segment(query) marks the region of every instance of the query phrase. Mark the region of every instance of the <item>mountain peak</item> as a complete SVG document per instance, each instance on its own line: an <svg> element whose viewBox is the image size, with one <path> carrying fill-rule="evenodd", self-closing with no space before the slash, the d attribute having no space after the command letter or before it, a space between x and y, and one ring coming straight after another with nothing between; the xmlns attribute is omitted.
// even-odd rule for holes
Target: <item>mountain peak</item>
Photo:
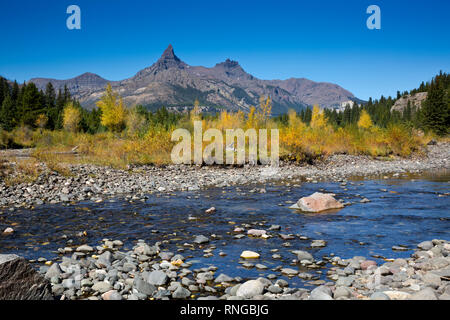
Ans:
<svg viewBox="0 0 450 320"><path fill-rule="evenodd" d="M173 47L170 43L169 45L155 64L159 70L165 70L174 67L178 68L183 69L185 68L186 64L179 59L175 54Z"/></svg>
<svg viewBox="0 0 450 320"><path fill-rule="evenodd" d="M225 61L220 63L216 64L216 67L222 67L226 69L230 69L238 67L240 67L239 62L233 60L227 59Z"/></svg>
<svg viewBox="0 0 450 320"><path fill-rule="evenodd" d="M161 57L161 58L172 59L178 59L175 54L174 51L173 47L170 43L169 45L163 53Z"/></svg>
<svg viewBox="0 0 450 320"><path fill-rule="evenodd" d="M76 77L75 79L101 79L105 80L102 77L97 74L89 72L86 72Z"/></svg>

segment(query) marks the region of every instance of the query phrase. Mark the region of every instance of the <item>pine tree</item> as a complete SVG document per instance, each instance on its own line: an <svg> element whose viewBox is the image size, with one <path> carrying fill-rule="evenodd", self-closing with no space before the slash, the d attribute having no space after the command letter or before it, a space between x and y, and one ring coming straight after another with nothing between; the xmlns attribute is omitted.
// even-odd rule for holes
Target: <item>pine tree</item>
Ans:
<svg viewBox="0 0 450 320"><path fill-rule="evenodd" d="M63 111L67 101L66 102L64 96L62 93L61 89L59 89L58 92L55 105L55 113L54 128L58 130L63 128Z"/></svg>
<svg viewBox="0 0 450 320"><path fill-rule="evenodd" d="M311 121L312 117L312 109L309 107L308 107L305 112L304 119L304 123L309 125Z"/></svg>
<svg viewBox="0 0 450 320"><path fill-rule="evenodd" d="M9 131L13 129L15 125L15 104L10 95L8 95L3 101L2 105L0 107L0 127L5 130Z"/></svg>
<svg viewBox="0 0 450 320"><path fill-rule="evenodd" d="M25 84L22 90L22 94L21 101L18 101L19 123L33 127L38 115L44 113L43 102L43 96L38 90L34 83L28 83L30 84Z"/></svg>
<svg viewBox="0 0 450 320"><path fill-rule="evenodd" d="M47 127L53 130L56 128L56 124L58 120L58 111L56 107L56 94L53 85L49 82L46 87L45 94L45 103L46 115L48 120Z"/></svg>
<svg viewBox="0 0 450 320"><path fill-rule="evenodd" d="M448 98L442 84L437 77L433 79L429 87L427 98L424 103L423 108L423 119L425 128L434 132L439 135L446 135L449 131L449 109Z"/></svg>
<svg viewBox="0 0 450 320"><path fill-rule="evenodd" d="M411 121L412 117L412 113L411 102L412 101L408 100L407 106L403 112L403 120L408 122Z"/></svg>

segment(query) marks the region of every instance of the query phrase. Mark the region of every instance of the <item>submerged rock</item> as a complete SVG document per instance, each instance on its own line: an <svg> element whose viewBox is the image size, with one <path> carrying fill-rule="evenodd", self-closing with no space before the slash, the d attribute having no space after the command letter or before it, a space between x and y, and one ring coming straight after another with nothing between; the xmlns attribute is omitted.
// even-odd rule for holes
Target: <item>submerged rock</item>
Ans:
<svg viewBox="0 0 450 320"><path fill-rule="evenodd" d="M3 232L3 234L7 235L10 234L14 233L14 229L10 227L6 228Z"/></svg>
<svg viewBox="0 0 450 320"><path fill-rule="evenodd" d="M264 236L266 235L266 231L264 230L251 229L247 231L247 233L249 236L260 237Z"/></svg>
<svg viewBox="0 0 450 320"><path fill-rule="evenodd" d="M216 210L216 208L214 207L212 207L206 210L205 211L206 214L214 213Z"/></svg>
<svg viewBox="0 0 450 320"><path fill-rule="evenodd" d="M326 210L343 208L345 206L334 198L334 194L326 194L317 192L307 197L304 197L298 200L297 203L290 207L292 209L299 209L306 212L315 212L313 213L321 212Z"/></svg>
<svg viewBox="0 0 450 320"><path fill-rule="evenodd" d="M198 244L202 244L210 242L208 241L210 240L206 237L202 235L199 235L195 237L194 242L194 243Z"/></svg>

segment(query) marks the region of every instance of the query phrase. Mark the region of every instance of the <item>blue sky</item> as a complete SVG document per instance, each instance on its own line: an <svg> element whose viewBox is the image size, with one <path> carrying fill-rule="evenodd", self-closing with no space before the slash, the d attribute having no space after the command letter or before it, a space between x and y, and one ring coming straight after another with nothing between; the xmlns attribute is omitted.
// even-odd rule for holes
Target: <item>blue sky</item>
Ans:
<svg viewBox="0 0 450 320"><path fill-rule="evenodd" d="M228 58L238 61L246 71L261 79L284 79L292 77L303 77L316 81L334 82L349 90L362 99L384 95L395 95L397 90L408 90L416 87L424 80L428 80L440 70L450 72L450 25L448 21L450 1L444 0L413 1L401 0L369 0L324 1L282 0L273 1L259 0L223 1L211 0L173 1L73 0L43 0L37 1L23 0L19 1L2 1L0 5L0 25L2 32L0 55L0 75L22 82L33 77L70 78L88 71L96 73L109 80L119 80L133 76L139 70L155 62L170 42L173 46L178 57L190 65L212 66ZM81 30L68 30L66 26L66 8L74 3L81 8ZM366 9L371 3L381 7L381 30L368 30Z"/></svg>

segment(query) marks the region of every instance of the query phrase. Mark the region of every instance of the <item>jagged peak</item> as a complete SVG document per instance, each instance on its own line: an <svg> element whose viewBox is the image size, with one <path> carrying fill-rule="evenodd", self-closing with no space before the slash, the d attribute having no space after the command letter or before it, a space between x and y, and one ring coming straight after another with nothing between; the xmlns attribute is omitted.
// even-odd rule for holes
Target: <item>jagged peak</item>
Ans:
<svg viewBox="0 0 450 320"><path fill-rule="evenodd" d="M237 68L235 67L240 67L239 62L234 60L226 59L224 62L218 63L217 62L216 67L222 67L228 69Z"/></svg>
<svg viewBox="0 0 450 320"><path fill-rule="evenodd" d="M172 59L178 59L175 54L174 51L173 47L170 43L169 45L165 50L161 56L161 58Z"/></svg>
<svg viewBox="0 0 450 320"><path fill-rule="evenodd" d="M169 45L165 50L161 56L155 64L166 69L173 67L176 67L183 68L187 65L176 56L172 45L170 43Z"/></svg>

